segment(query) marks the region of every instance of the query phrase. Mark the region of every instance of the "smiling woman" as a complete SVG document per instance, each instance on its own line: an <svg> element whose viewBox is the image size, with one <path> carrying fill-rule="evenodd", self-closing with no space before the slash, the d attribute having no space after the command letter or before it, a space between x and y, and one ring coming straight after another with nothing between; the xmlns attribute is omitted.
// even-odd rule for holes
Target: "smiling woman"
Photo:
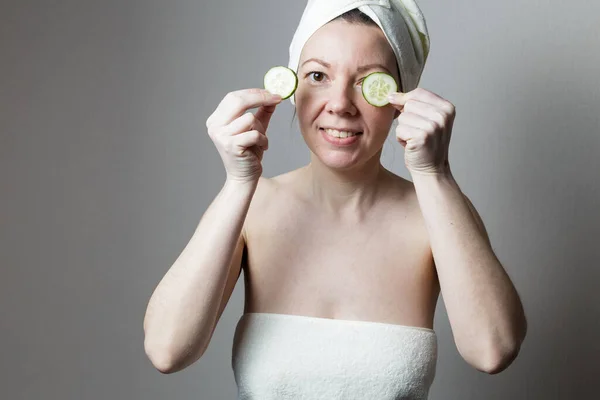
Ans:
<svg viewBox="0 0 600 400"><path fill-rule="evenodd" d="M228 176L223 188L204 215L193 237L152 295L144 323L147 353L155 366L165 373L180 371L202 356L243 269L246 296L244 311L236 327L231 360L240 400L296 398L325 399L426 399L436 372L437 337L432 325L439 293L443 295L457 348L466 361L481 372L498 373L515 359L527 327L519 296L493 251L480 216L453 178L448 161L448 149L455 113L454 105L432 92L417 87L429 52L429 38L423 16L414 0L310 0L292 40L288 68L297 73L297 87L290 99L297 112L300 130L310 152L310 164L273 178L262 178L262 158L269 145L266 130L281 98L257 87L228 93L206 121L207 130L223 161ZM365 77L377 72L389 74L405 91L391 94L388 105L373 106L361 94ZM382 147L395 118L399 122L394 134L405 150L405 164L414 181L405 180L381 166ZM247 111L258 107L256 114Z"/></svg>
<svg viewBox="0 0 600 400"><path fill-rule="evenodd" d="M329 168L350 170L358 168L361 164L369 170L374 170L380 162L380 157L375 155L381 152L394 118L400 114L394 107L373 107L363 98L361 86L364 78L372 72L380 71L395 74L394 79L398 80L396 60L394 53L381 29L377 25L351 24L342 19L330 22L317 30L307 41L300 56L299 81L294 97L301 132L307 145L311 151L311 164L324 164Z"/></svg>

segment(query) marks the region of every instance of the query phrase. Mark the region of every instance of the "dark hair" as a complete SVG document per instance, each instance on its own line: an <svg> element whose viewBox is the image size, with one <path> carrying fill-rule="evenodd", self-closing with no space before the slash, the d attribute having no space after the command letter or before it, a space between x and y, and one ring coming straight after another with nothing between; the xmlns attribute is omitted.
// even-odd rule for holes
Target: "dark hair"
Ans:
<svg viewBox="0 0 600 400"><path fill-rule="evenodd" d="M379 27L379 25L366 14L361 11L357 8L355 8L344 13L331 20L330 22L335 21L343 21L352 24L357 24L362 25ZM292 120L292 124L296 114L296 110L294 107L294 112ZM399 90L402 91L401 79L400 79L399 86ZM398 69L398 77L400 78L399 67Z"/></svg>

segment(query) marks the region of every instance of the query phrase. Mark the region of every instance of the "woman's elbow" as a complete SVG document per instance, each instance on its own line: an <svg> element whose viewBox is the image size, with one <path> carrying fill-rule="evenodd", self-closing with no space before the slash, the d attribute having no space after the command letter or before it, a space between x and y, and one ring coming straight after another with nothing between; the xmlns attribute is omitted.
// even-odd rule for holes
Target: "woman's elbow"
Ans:
<svg viewBox="0 0 600 400"><path fill-rule="evenodd" d="M509 367L517 357L520 350L520 346L515 346L514 348L507 350L492 352L490 356L488 356L482 366L478 369L481 371L491 375L497 374L503 371Z"/></svg>
<svg viewBox="0 0 600 400"><path fill-rule="evenodd" d="M483 372L493 375L501 372L508 368L514 361L520 353L521 346L526 334L526 325L520 335L516 336L513 340L508 343L496 343L488 347L488 351L484 352L484 356L480 358L480 365L476 366L476 368Z"/></svg>
<svg viewBox="0 0 600 400"><path fill-rule="evenodd" d="M147 340L144 343L145 353L153 366L160 372L164 374L172 374L182 370L196 361L203 355L204 351L196 352L194 356L182 357L175 356L176 352L164 346L153 344Z"/></svg>
<svg viewBox="0 0 600 400"><path fill-rule="evenodd" d="M525 331L520 335L509 339L505 338L502 340L497 339L484 341L478 346L462 346L463 350L459 346L459 351L466 362L479 371L492 375L500 373L510 366L517 357L520 351L521 345L524 339Z"/></svg>
<svg viewBox="0 0 600 400"><path fill-rule="evenodd" d="M499 337L488 346L487 356L481 370L489 374L497 374L503 371L511 365L520 353L521 346L525 339L527 332L527 319L522 311L519 315L518 321L514 326L513 333L503 340Z"/></svg>
<svg viewBox="0 0 600 400"><path fill-rule="evenodd" d="M145 353L152 365L160 372L164 374L170 374L175 372L175 363L169 352L164 349L159 349L158 346L151 344L148 340L144 340L144 347Z"/></svg>

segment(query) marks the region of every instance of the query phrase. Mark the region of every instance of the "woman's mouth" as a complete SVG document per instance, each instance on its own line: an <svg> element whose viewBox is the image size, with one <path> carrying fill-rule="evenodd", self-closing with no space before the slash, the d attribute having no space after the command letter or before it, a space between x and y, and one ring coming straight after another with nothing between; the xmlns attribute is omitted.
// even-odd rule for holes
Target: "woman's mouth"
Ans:
<svg viewBox="0 0 600 400"><path fill-rule="evenodd" d="M339 146L350 145L358 141L363 132L357 132L340 130L329 128L318 128L324 138L328 142Z"/></svg>

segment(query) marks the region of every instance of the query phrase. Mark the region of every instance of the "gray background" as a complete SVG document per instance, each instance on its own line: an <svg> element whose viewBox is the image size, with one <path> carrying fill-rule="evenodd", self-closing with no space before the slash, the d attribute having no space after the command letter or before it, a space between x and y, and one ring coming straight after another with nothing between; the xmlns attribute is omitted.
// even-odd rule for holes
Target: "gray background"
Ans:
<svg viewBox="0 0 600 400"><path fill-rule="evenodd" d="M204 128L205 120L228 90L261 86L263 74L272 65L287 64L288 46L306 1L255 0L251 2L71 0L55 1L4 0L0 2L0 336L0 390L4 399L235 399L236 392L230 361L234 327L242 311L243 285L241 278L204 357L189 368L173 375L162 375L151 366L143 351L143 315L153 289L187 243L201 216L223 184L225 176L222 163ZM435 321L441 349L431 399L580 399L594 396L600 362L599 337L600 181L600 40L600 3L583 1L483 0L438 1L420 0L431 33L432 51L420 85L454 102L457 113L449 159L462 190L471 197L486 223L494 248L522 296L529 322L529 334L519 357L509 369L494 377L478 372L461 359L454 344L441 297ZM287 101L279 107L270 127L270 149L265 155L265 176L274 176L308 163L308 150L292 118L292 105ZM382 158L385 166L410 180L403 164L403 148L390 136Z"/></svg>

